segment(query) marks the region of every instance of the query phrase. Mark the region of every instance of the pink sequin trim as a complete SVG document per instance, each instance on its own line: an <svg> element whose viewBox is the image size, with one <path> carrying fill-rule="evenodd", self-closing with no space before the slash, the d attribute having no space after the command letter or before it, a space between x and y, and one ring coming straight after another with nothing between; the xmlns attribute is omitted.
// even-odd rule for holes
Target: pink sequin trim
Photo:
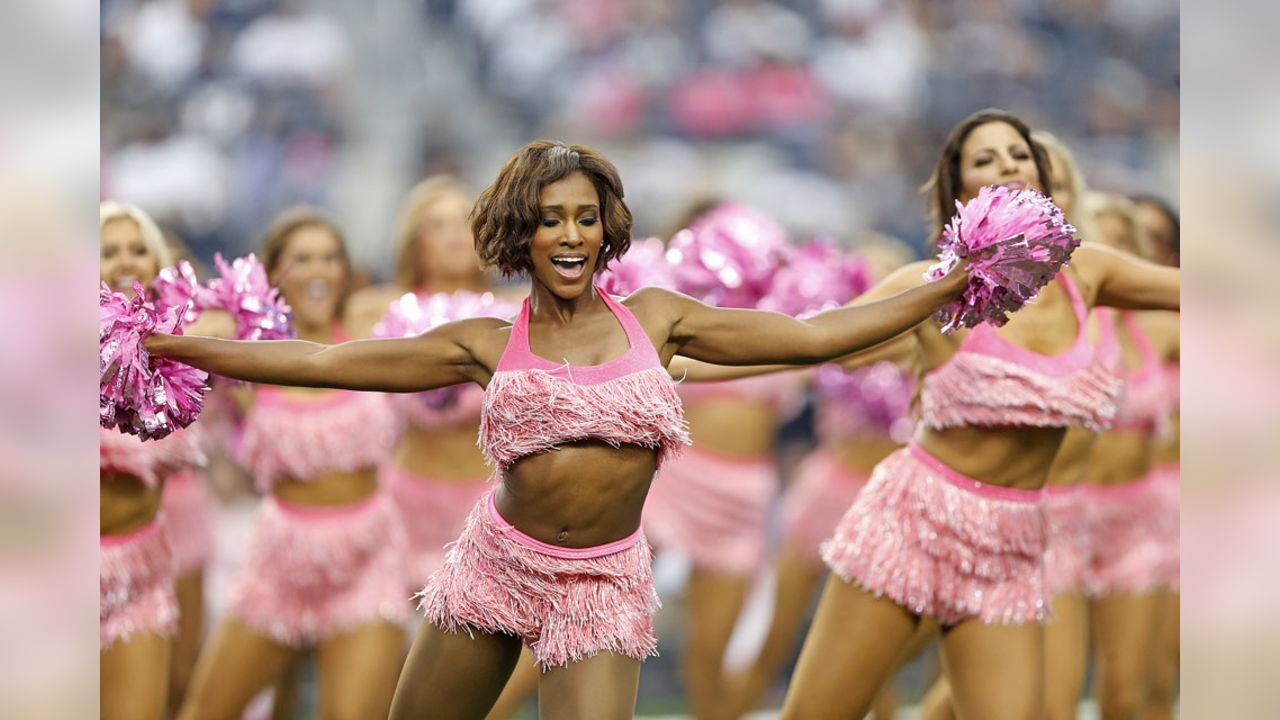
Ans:
<svg viewBox="0 0 1280 720"><path fill-rule="evenodd" d="M1051 596L1084 590L1092 553L1092 537L1090 496L1085 486L1046 486L1045 505L1048 539L1045 557L1045 580L1048 591Z"/></svg>
<svg viewBox="0 0 1280 720"><path fill-rule="evenodd" d="M203 568L211 556L213 544L213 531L212 522L213 500L202 471L188 469L170 475L165 482L163 498L163 511L178 574L182 575Z"/></svg>
<svg viewBox="0 0 1280 720"><path fill-rule="evenodd" d="M407 560L407 543L400 517L389 498L380 493L358 503L337 508L314 508L283 503L272 497L263 499L256 518L244 566L230 593L230 612L250 627L280 643L294 647L312 645L345 630L376 621L401 624L409 618L410 606L403 575Z"/></svg>
<svg viewBox="0 0 1280 720"><path fill-rule="evenodd" d="M150 633L168 637L177 630L178 609L173 587L174 575L173 558L161 520L158 518L147 526L126 534L100 536L100 649L104 650L137 634Z"/></svg>
<svg viewBox="0 0 1280 720"><path fill-rule="evenodd" d="M805 458L797 468L785 496L781 511L784 534L788 541L808 559L816 569L824 568L819 546L832 535L840 520L869 479L868 474L855 472L844 465L826 449L818 448Z"/></svg>
<svg viewBox="0 0 1280 720"><path fill-rule="evenodd" d="M415 591L444 563L448 544L456 540L464 529L467 516L478 501L487 493L491 486L487 476L466 480L443 480L417 475L391 463L386 463L380 469L380 483L390 494L402 516L409 541L410 562L406 576L410 587Z"/></svg>
<svg viewBox="0 0 1280 720"><path fill-rule="evenodd" d="M523 639L543 669L561 666L604 652L613 652L640 660L657 653L652 621L659 604L652 579L652 550L642 538L624 550L597 557L569 559L544 554L519 542L491 519L485 498L474 507L461 538L450 548L445 565L431 577L419 596L426 619L446 632L505 634Z"/></svg>
<svg viewBox="0 0 1280 720"><path fill-rule="evenodd" d="M1163 489L1157 481L1159 476L1150 474L1140 479L1116 486L1092 485L1088 487L1092 517L1094 551L1088 574L1088 593L1094 597L1119 593L1140 594L1171 584L1167 574L1167 545L1171 537L1176 536L1176 516L1172 517L1164 510Z"/></svg>
<svg viewBox="0 0 1280 720"><path fill-rule="evenodd" d="M922 462L920 453L903 447L882 461L822 549L823 560L839 578L890 599L915 614L932 616L945 626L973 618L992 623L1016 624L1043 620L1048 612L1043 577L1046 532L1039 492L1017 491L1018 497L975 492L971 483L956 483L952 475L937 472L938 463Z"/></svg>

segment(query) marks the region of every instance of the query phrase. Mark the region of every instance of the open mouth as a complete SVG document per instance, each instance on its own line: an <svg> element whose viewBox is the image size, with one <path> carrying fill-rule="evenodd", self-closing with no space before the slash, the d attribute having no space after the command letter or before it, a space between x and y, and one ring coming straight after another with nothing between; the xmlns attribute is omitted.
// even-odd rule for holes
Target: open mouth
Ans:
<svg viewBox="0 0 1280 720"><path fill-rule="evenodd" d="M558 274L566 279L575 280L581 277L585 272L587 257L584 255L559 255L551 258L552 265Z"/></svg>
<svg viewBox="0 0 1280 720"><path fill-rule="evenodd" d="M135 283L139 281L138 276L128 275L123 275L115 278L112 284L113 288L118 291L125 292L132 291Z"/></svg>
<svg viewBox="0 0 1280 720"><path fill-rule="evenodd" d="M1024 180L1018 179L1020 180L1011 180L1000 184L1000 185L1013 191L1018 191L1026 189L1029 187L1028 183Z"/></svg>
<svg viewBox="0 0 1280 720"><path fill-rule="evenodd" d="M330 294L330 282L323 280L314 280L307 283L305 287L304 294L307 299L316 302L321 302L327 300Z"/></svg>

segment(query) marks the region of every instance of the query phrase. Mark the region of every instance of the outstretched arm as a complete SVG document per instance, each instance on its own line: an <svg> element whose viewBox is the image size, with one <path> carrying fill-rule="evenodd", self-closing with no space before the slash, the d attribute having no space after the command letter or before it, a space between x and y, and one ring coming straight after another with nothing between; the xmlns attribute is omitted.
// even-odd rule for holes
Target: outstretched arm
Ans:
<svg viewBox="0 0 1280 720"><path fill-rule="evenodd" d="M1119 308L1150 310L1178 310L1180 306L1180 270L1152 263L1135 256L1095 243L1085 243L1075 251L1071 262L1086 279L1098 288L1095 304Z"/></svg>
<svg viewBox="0 0 1280 720"><path fill-rule="evenodd" d="M495 331L502 321L486 318L445 324L417 337L351 341L334 345L326 345L298 340L264 341L234 341L204 337L158 334L146 339L146 349L155 355L170 358L217 374L257 383L390 392L417 392L469 381L478 381L489 372L479 364L468 348L466 340L484 331Z"/></svg>
<svg viewBox="0 0 1280 720"><path fill-rule="evenodd" d="M934 311L960 293L966 287L968 264L963 262L948 275L934 282L921 284L883 299L824 312L803 321L782 314L762 311L714 308L682 295L660 290L649 291L663 294L663 301L671 308L673 322L670 339L679 353L695 359L722 365L817 364L869 348L903 333L929 317Z"/></svg>

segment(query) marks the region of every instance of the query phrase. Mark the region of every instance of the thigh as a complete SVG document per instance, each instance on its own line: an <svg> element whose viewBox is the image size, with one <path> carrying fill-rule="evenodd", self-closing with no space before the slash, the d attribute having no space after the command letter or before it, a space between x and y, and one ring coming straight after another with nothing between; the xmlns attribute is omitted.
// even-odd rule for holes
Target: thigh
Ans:
<svg viewBox="0 0 1280 720"><path fill-rule="evenodd" d="M522 651L518 662L497 700L487 716L488 720L505 720L515 714L528 700L536 695L541 671L531 652L527 648Z"/></svg>
<svg viewBox="0 0 1280 720"><path fill-rule="evenodd" d="M161 720L166 709L171 644L169 639L152 633L144 633L117 642L110 648L100 653L100 709L102 720Z"/></svg>
<svg viewBox="0 0 1280 720"><path fill-rule="evenodd" d="M365 718L386 718L404 659L405 632L399 626L384 622L368 624L325 640L317 649L320 717L329 720L343 720Z"/></svg>
<svg viewBox="0 0 1280 720"><path fill-rule="evenodd" d="M897 667L897 661L919 623L919 618L890 600L876 596L833 575L829 575L814 622L809 631L787 694L782 713L782 718L861 717L868 711L877 692Z"/></svg>
<svg viewBox="0 0 1280 720"><path fill-rule="evenodd" d="M987 624L977 620L969 620L944 630L942 641L943 666L951 689L953 707L959 720L1041 720L1043 712L1043 628L1037 623L1014 625Z"/></svg>
<svg viewBox="0 0 1280 720"><path fill-rule="evenodd" d="M1135 687L1141 686L1150 665L1152 649L1160 619L1160 596L1156 593L1145 593L1140 595L1116 594L1096 599L1090 607L1096 658L1100 684L1114 683Z"/></svg>
<svg viewBox="0 0 1280 720"><path fill-rule="evenodd" d="M688 583L687 598L690 620L687 629L688 644L692 655L715 657L717 666L730 638L750 585L750 578L742 576L695 569Z"/></svg>
<svg viewBox="0 0 1280 720"><path fill-rule="evenodd" d="M1044 624L1045 670L1045 694L1046 716L1048 720L1070 720L1076 718L1084 683L1088 658L1088 603L1080 592L1060 594L1052 600L1052 617Z"/></svg>
<svg viewBox="0 0 1280 720"><path fill-rule="evenodd" d="M447 634L424 619L420 625L399 678L389 716L390 720L455 719L483 719L498 697L518 659L522 645L519 639L509 635L459 632Z"/></svg>
<svg viewBox="0 0 1280 720"><path fill-rule="evenodd" d="M212 636L197 662L192 681L179 716L182 720L239 718L247 704L263 689L270 686L296 656L296 651L250 628L235 617L225 619Z"/></svg>
<svg viewBox="0 0 1280 720"><path fill-rule="evenodd" d="M543 672L539 684L539 717L557 720L630 720L634 715L641 661L630 657L606 652L602 652L589 658Z"/></svg>
<svg viewBox="0 0 1280 720"><path fill-rule="evenodd" d="M185 688L185 682L195 664L203 634L204 620L204 592L203 571L197 570L178 577L175 583L175 593L179 608L179 632L174 642L173 655L173 670L176 682L180 679Z"/></svg>

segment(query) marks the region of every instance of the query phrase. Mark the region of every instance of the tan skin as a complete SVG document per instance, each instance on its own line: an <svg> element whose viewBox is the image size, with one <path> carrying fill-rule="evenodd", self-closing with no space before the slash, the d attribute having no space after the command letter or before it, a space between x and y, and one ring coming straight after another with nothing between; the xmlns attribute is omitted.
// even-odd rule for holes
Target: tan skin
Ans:
<svg viewBox="0 0 1280 720"><path fill-rule="evenodd" d="M330 719L384 717L389 707L403 653L404 631L392 623L376 621L324 640L315 648L319 673L320 717ZM178 717L184 720L238 718L252 698L286 672L300 652L264 636L231 616L219 625L197 664L192 687ZM339 306L347 272L338 238L321 226L304 226L292 233L276 267L268 268L270 280L292 308L294 327L300 339L314 343L333 343ZM332 472L309 478L284 478L273 487L272 494L283 503L304 506L342 506L358 503L377 491L376 469L372 467L352 472ZM281 390L297 403L322 402L331 391L292 387Z"/></svg>
<svg viewBox="0 0 1280 720"><path fill-rule="evenodd" d="M1046 720L1073 720L1076 716L1085 681L1089 648L1088 601L1080 588L1057 594L1050 600L1051 616L1044 624L1044 699ZM1045 485L1060 487L1076 486L1084 479L1098 434L1085 427L1072 427L1067 429L1049 472ZM1065 170L1069 160L1051 151L1050 194L1055 204L1069 217L1073 217L1075 196ZM939 677L922 702L921 720L947 720L954 717L949 681L944 677ZM1099 320L1096 313L1090 313L1089 334L1095 346L1099 340Z"/></svg>
<svg viewBox="0 0 1280 720"><path fill-rule="evenodd" d="M1180 656L1180 593L1163 589L1156 592L1161 598L1161 618L1151 663L1152 669L1145 720L1168 720L1172 718ZM1172 265L1175 259L1172 251L1174 228L1170 219L1152 203L1137 202L1138 221L1144 228L1151 243L1153 254L1149 259L1165 265ZM1153 461L1155 466L1176 465L1180 462L1180 415L1176 409L1170 419L1171 431L1169 437L1156 439Z"/></svg>
<svg viewBox="0 0 1280 720"><path fill-rule="evenodd" d="M147 342L150 351L248 381L413 393L463 382L487 385L507 344L512 323L495 319L471 319L443 325L415 338L354 341L328 347L300 341L248 343L193 337L153 336ZM775 313L711 308L686 296L650 287L624 299L666 365L677 352L703 362L732 365L815 364L869 347L910 329L965 286L966 265L939 281L864 307L842 308L802 321ZM656 462L655 450L631 446L613 448L596 441L563 443L557 451L524 456L506 471L496 499L499 512L519 530L539 540L568 547L591 547L624 538L636 530ZM541 221L528 246L531 269L530 346L534 354L579 365L599 364L625 354L628 344L624 331L592 286L590 271L570 279L557 270L552 257L564 255L586 256L586 268L596 267L603 238L597 191L584 174L576 171L540 189ZM390 717L481 718L490 709L520 653L520 642L510 636L443 632L424 621L409 654ZM633 712L640 661L606 653L542 673L538 701L545 717L630 718ZM589 485L580 481L585 475L597 480Z"/></svg>
<svg viewBox="0 0 1280 720"><path fill-rule="evenodd" d="M892 602L835 578L830 578L797 666L782 714L783 718L858 717L864 714L923 619ZM1039 720L1043 710L1044 643L1041 625L1034 623L1013 626L987 625L974 619L943 629L942 662L951 684L954 704L960 718ZM1066 430L1059 428L963 427L940 430L918 426L914 439L924 450L955 470L990 485L1031 490L1043 487ZM1087 305L1175 309L1178 304L1178 274L1101 247L1084 246L1076 251L1068 268ZM994 122L976 127L962 145L960 163L962 203L987 184L1043 188L1029 149L1019 133L1006 123ZM1028 304L997 332L1016 346L1049 356L1067 351L1075 341L1079 329L1066 292L1056 281L1044 288L1035 304ZM924 373L945 363L957 350L966 332L943 335L935 322L925 322L893 341L911 346ZM917 284L929 262L906 265L857 301L869 303Z"/></svg>
<svg viewBox="0 0 1280 720"><path fill-rule="evenodd" d="M775 598L770 625L755 661L749 667L727 679L730 717L742 717L756 706L771 680L791 655L796 637L804 621L814 593L823 579L823 568L814 565L808 554L785 539L775 562ZM833 456L850 474L867 477L878 463L900 446L886 435L867 434L823 439L820 450ZM892 717L894 701L892 692L883 692L877 699L874 710L877 718ZM904 355L899 357L879 357L885 361L909 364L913 358ZM848 362L853 369L866 364L860 354Z"/></svg>
<svg viewBox="0 0 1280 720"><path fill-rule="evenodd" d="M181 621L177 637L172 640L152 634L137 635L101 653L101 710L103 718L161 718L169 700L182 694L199 645L199 628L191 626L190 617L199 617L203 598L192 593L191 588L200 586L199 573L189 573L178 578L175 583ZM143 239L140 228L132 219L120 218L102 224L100 234L100 280L114 290L133 297L135 281L147 288L160 270L158 261ZM154 521L162 505L163 483L150 488L134 475L116 472L101 472L100 477L100 535L122 535L144 527ZM230 335L230 318L224 314L211 311L190 327L202 333L224 336Z"/></svg>

